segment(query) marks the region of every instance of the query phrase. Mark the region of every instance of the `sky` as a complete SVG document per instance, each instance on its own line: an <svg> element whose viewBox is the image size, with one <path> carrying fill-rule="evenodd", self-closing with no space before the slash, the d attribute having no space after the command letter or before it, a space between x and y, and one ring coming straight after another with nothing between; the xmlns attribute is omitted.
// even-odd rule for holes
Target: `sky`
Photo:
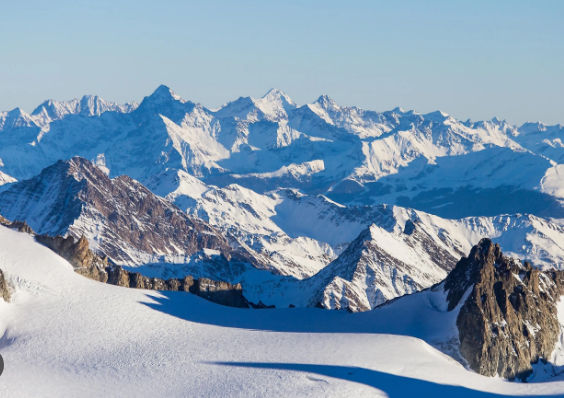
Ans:
<svg viewBox="0 0 564 398"><path fill-rule="evenodd" d="M477 0L421 1L336 1L332 0L282 1L166 1L125 0L69 1L0 0L0 111L19 107L29 112L46 99L67 100L94 93L107 100L121 102L140 101L163 83L185 98L212 108L242 96L262 97L273 86L283 91L299 104L310 103L324 93L340 104L378 111L399 107L424 113L441 110L459 119L485 120L497 117L518 125L528 121L542 121L548 124L564 123L564 1Z"/></svg>

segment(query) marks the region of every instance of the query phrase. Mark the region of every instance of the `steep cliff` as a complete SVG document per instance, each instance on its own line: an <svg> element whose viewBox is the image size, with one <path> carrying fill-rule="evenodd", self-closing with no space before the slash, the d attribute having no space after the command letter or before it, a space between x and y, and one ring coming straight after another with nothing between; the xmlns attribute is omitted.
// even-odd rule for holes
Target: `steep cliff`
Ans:
<svg viewBox="0 0 564 398"><path fill-rule="evenodd" d="M560 335L560 331L557 313L557 302L564 291L564 271L541 271L528 264L503 255L499 246L488 239L482 239L478 245L473 247L468 257L461 259L445 281L444 288L447 293L448 309L453 311L466 296L456 320L459 332L460 352L472 370L487 376L499 376L511 379L517 378L524 380L532 373L531 364L548 360Z"/></svg>

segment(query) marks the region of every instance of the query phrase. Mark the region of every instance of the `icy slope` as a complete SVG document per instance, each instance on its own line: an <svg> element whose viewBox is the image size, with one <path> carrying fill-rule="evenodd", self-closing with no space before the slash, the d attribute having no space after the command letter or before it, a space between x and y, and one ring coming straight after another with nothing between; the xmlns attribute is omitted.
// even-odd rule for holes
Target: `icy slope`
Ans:
<svg viewBox="0 0 564 398"><path fill-rule="evenodd" d="M518 384L481 376L467 370L431 346L447 341L457 333L453 316L437 304L444 301L444 295L436 292L421 293L368 313L352 314L314 309L244 310L218 306L191 295L180 292L173 294L127 289L94 282L72 272L70 265L49 250L35 243L30 236L0 227L0 265L16 288L11 303L0 302L0 350L6 365L0 384L0 395L14 397L59 396L106 397L203 396L209 397L286 396L336 397L427 397L448 396L492 398L506 396L549 396L561 394L564 384L560 376L547 383Z"/></svg>

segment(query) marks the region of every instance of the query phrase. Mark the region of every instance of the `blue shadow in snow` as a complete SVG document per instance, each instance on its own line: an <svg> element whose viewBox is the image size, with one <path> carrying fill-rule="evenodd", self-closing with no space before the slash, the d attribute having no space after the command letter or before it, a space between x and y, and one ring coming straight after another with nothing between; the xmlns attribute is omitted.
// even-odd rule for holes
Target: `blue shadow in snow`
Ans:
<svg viewBox="0 0 564 398"><path fill-rule="evenodd" d="M377 371L358 367L353 367L329 365L307 364L275 363L252 363L230 362L215 362L211 364L223 366L232 366L261 369L271 369L313 373L318 375L331 377L365 385L384 391L391 398L403 398L407 397L428 398L450 397L457 398L506 398L512 396L486 392L470 389L462 386L446 385ZM544 397L564 397L564 391L562 394L548 395L523 395L523 397L537 398Z"/></svg>

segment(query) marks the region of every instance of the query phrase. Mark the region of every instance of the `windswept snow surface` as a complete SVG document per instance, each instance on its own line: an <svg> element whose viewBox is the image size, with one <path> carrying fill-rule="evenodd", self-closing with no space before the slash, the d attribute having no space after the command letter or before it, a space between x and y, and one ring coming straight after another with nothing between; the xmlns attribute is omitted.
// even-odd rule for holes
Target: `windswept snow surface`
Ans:
<svg viewBox="0 0 564 398"><path fill-rule="evenodd" d="M466 370L457 362L433 347L450 352L456 332L454 312L444 312L444 294L439 290L415 294L373 311L358 314L312 309L247 310L222 307L183 292L159 292L121 288L89 280L73 272L69 264L49 250L34 242L31 236L0 227L0 265L15 289L11 303L0 302L0 350L5 362L5 369L0 379L0 396L12 397L56 396L61 397L184 397L188 396L217 397L302 397L441 397L561 396L564 386L561 374L546 383L511 383L495 378L487 378Z"/></svg>

